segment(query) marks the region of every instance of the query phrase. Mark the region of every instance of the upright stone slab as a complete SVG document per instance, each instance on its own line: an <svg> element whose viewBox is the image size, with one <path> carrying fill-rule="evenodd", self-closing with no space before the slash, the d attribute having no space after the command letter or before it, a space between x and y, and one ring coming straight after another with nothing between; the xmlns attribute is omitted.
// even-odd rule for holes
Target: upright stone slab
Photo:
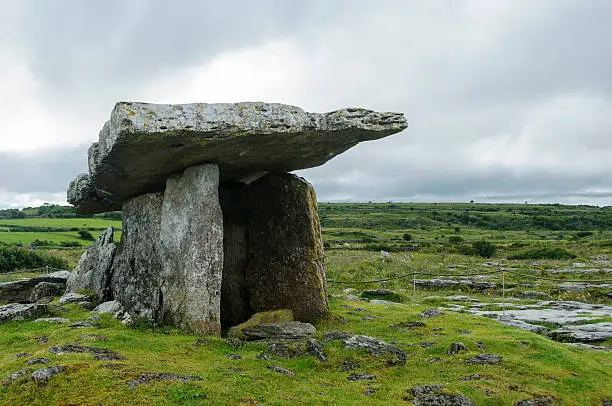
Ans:
<svg viewBox="0 0 612 406"><path fill-rule="evenodd" d="M246 273L250 306L254 312L285 308L292 309L296 320L310 321L328 312L328 307L323 247L315 193L311 185L303 179L291 174L268 174L250 185L246 194L252 213L249 223L248 249L249 255Z"/></svg>
<svg viewBox="0 0 612 406"><path fill-rule="evenodd" d="M108 298L111 268L116 250L116 246L113 242L114 236L112 226L103 231L93 245L83 253L77 266L67 279L66 286L66 293L71 292L77 292L85 290L100 302L104 301Z"/></svg>
<svg viewBox="0 0 612 406"><path fill-rule="evenodd" d="M160 230L160 251L163 265L161 291L163 298L164 321L169 324L176 325L195 333L216 335L220 335L220 304L223 261L223 221L218 192L219 182L219 171L217 165L198 165L187 168L182 175L169 178L167 182L163 200Z"/></svg>
<svg viewBox="0 0 612 406"><path fill-rule="evenodd" d="M159 193L142 195L128 200L123 205L123 219L121 244L112 267L111 290L111 298L120 302L133 317L146 319L153 322L160 322L162 318L162 307L161 280L162 269L159 242L163 195Z"/></svg>

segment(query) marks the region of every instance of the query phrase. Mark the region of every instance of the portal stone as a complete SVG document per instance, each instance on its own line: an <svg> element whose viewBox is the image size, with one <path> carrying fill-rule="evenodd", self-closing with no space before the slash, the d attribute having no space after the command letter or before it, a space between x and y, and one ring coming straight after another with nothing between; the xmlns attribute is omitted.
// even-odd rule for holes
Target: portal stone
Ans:
<svg viewBox="0 0 612 406"><path fill-rule="evenodd" d="M160 250L163 268L161 290L163 295L164 321L170 324L180 326L187 330L202 334L220 335L220 305L223 262L223 219L219 202L219 171L217 165L199 165L187 168L182 175L168 178L163 201L160 231Z"/></svg>
<svg viewBox="0 0 612 406"><path fill-rule="evenodd" d="M146 319L152 322L159 322L162 317L162 308L161 279L162 269L159 242L163 195L159 193L142 195L128 200L124 203L122 215L123 219L121 244L112 267L113 271L111 281L111 297L120 302L133 317Z"/></svg>

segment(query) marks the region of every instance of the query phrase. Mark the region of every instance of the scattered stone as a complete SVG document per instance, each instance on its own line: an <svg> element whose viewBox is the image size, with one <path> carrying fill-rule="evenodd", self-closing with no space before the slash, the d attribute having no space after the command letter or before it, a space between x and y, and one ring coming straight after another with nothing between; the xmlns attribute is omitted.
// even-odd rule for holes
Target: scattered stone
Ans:
<svg viewBox="0 0 612 406"><path fill-rule="evenodd" d="M373 337L361 335L353 335L350 337L342 339L345 349L366 349L372 356L386 356L390 358L387 362L390 365L400 365L405 364L408 355L402 350L379 339Z"/></svg>
<svg viewBox="0 0 612 406"><path fill-rule="evenodd" d="M516 294L521 297L526 298L543 298L548 297L548 293L547 292L535 291L516 291Z"/></svg>
<svg viewBox="0 0 612 406"><path fill-rule="evenodd" d="M591 342L597 342L607 340L608 338L612 338L612 322L602 322L604 323L599 323L579 325L569 325L551 332L548 335L555 340L560 341L569 341L573 342L575 341L588 343Z"/></svg>
<svg viewBox="0 0 612 406"><path fill-rule="evenodd" d="M277 356L281 358L295 358L304 355L306 352L306 345L303 341L287 340L281 341L270 341L268 344L267 353L271 355Z"/></svg>
<svg viewBox="0 0 612 406"><path fill-rule="evenodd" d="M6 302L25 303L39 300L48 295L55 295L56 288L60 290L58 294L62 293L65 286L67 277L70 273L67 271L60 271L52 273L38 276L32 278L0 283L0 302ZM43 285L37 288L40 283L49 284L55 284L60 286Z"/></svg>
<svg viewBox="0 0 612 406"><path fill-rule="evenodd" d="M388 302L394 303L398 303L403 301L402 296L398 293L392 290L386 289L372 289L363 291L360 295L361 298L372 299L384 300Z"/></svg>
<svg viewBox="0 0 612 406"><path fill-rule="evenodd" d="M376 379L376 375L371 374L367 374L351 373L347 378L348 381L350 381L371 380Z"/></svg>
<svg viewBox="0 0 612 406"><path fill-rule="evenodd" d="M323 352L324 344L312 338L307 340L307 351L311 354L313 355L322 362L327 363L328 359Z"/></svg>
<svg viewBox="0 0 612 406"><path fill-rule="evenodd" d="M45 383L51 378L65 371L65 367L61 366L51 366L34 371L31 376L34 381L38 383Z"/></svg>
<svg viewBox="0 0 612 406"><path fill-rule="evenodd" d="M442 359L442 358L437 357L435 358L430 359L429 358L428 363L432 364L433 363L437 363L443 360Z"/></svg>
<svg viewBox="0 0 612 406"><path fill-rule="evenodd" d="M96 327L100 326L98 324L91 321L83 320L85 321L79 321L74 323L69 326L72 328L80 329L85 328L89 328Z"/></svg>
<svg viewBox="0 0 612 406"><path fill-rule="evenodd" d="M92 246L83 253L75 269L70 275L66 284L66 292L76 292L84 290L91 293L97 302L103 302L109 295L108 290L112 264L117 247L113 242L113 228L111 226L101 233Z"/></svg>
<svg viewBox="0 0 612 406"><path fill-rule="evenodd" d="M466 346L461 342L453 342L448 349L447 352L448 355L456 355L464 351L469 351L469 348Z"/></svg>
<svg viewBox="0 0 612 406"><path fill-rule="evenodd" d="M39 357L37 358L33 358L29 360L27 360L25 364L29 366L39 364L45 364L49 363L49 360L45 358Z"/></svg>
<svg viewBox="0 0 612 406"><path fill-rule="evenodd" d="M39 318L35 320L34 319L34 323L46 323L61 324L65 324L70 322L70 320L63 318L56 317L53 317L49 318Z"/></svg>
<svg viewBox="0 0 612 406"><path fill-rule="evenodd" d="M374 315L369 315L367 316L363 316L361 320L367 321L377 319L375 318L379 318L378 316Z"/></svg>
<svg viewBox="0 0 612 406"><path fill-rule="evenodd" d="M601 406L612 406L612 399L603 398L602 400L601 398Z"/></svg>
<svg viewBox="0 0 612 406"><path fill-rule="evenodd" d="M497 364L501 362L503 358L502 356L494 354L481 354L477 356L466 360L465 359L465 363L470 364Z"/></svg>
<svg viewBox="0 0 612 406"><path fill-rule="evenodd" d="M468 335L472 333L471 331L456 331L457 334L464 335Z"/></svg>
<svg viewBox="0 0 612 406"><path fill-rule="evenodd" d="M461 381L470 381L486 379L486 378L481 375L477 373L476 373L466 376L459 379Z"/></svg>
<svg viewBox="0 0 612 406"><path fill-rule="evenodd" d="M462 295L454 295L452 296L446 296L445 299L453 301L465 301L477 303L479 300L475 298L472 298L468 296Z"/></svg>
<svg viewBox="0 0 612 406"><path fill-rule="evenodd" d="M553 398L543 397L539 397L541 398L535 398L523 400L519 401L515 403L515 406L551 406L557 403Z"/></svg>
<svg viewBox="0 0 612 406"><path fill-rule="evenodd" d="M373 395L375 393L375 389L371 388L366 388L364 392L364 395L369 396Z"/></svg>
<svg viewBox="0 0 612 406"><path fill-rule="evenodd" d="M474 345L481 350L485 350L487 345L480 341L473 341Z"/></svg>
<svg viewBox="0 0 612 406"><path fill-rule="evenodd" d="M79 336L78 340L80 341L93 340L100 341L104 341L102 342L108 341L108 337L96 334L84 334L80 336Z"/></svg>
<svg viewBox="0 0 612 406"><path fill-rule="evenodd" d="M433 308L430 308L420 313L420 317L423 318L430 319L428 318L433 318L445 315L446 314L442 312L437 309Z"/></svg>
<svg viewBox="0 0 612 406"><path fill-rule="evenodd" d="M420 342L419 345L423 348L429 348L433 346L434 344L435 346L435 342Z"/></svg>
<svg viewBox="0 0 612 406"><path fill-rule="evenodd" d="M65 293L60 299L58 304L63 305L71 303L75 303L83 301L88 301L90 300L90 296L74 292L67 292L69 293Z"/></svg>
<svg viewBox="0 0 612 406"><path fill-rule="evenodd" d="M403 322L389 325L389 327L394 328L416 328L425 327L425 323L424 323L420 321L415 321L411 322Z"/></svg>
<svg viewBox="0 0 612 406"><path fill-rule="evenodd" d="M350 337L354 336L354 334L350 332L344 331L331 331L333 332L326 333L324 336L324 341L343 340L350 338Z"/></svg>
<svg viewBox="0 0 612 406"><path fill-rule="evenodd" d="M107 361L116 360L121 360L125 358L119 354L111 350L102 348L82 346L78 344L66 344L68 345L54 346L49 348L48 351L53 354L60 355L66 353L90 353L95 360Z"/></svg>
<svg viewBox="0 0 612 406"><path fill-rule="evenodd" d="M261 353L257 355L256 358L261 360L268 361L272 360L272 356L270 354L266 353Z"/></svg>
<svg viewBox="0 0 612 406"><path fill-rule="evenodd" d="M48 337L44 336L42 336L37 339L38 344L47 344L48 342Z"/></svg>
<svg viewBox="0 0 612 406"><path fill-rule="evenodd" d="M0 323L11 321L17 321L26 319L31 318L39 317L47 313L48 309L47 305L41 304L27 304L11 303L0 307Z"/></svg>
<svg viewBox="0 0 612 406"><path fill-rule="evenodd" d="M96 323L100 323L102 319L100 315L98 314L91 314L88 318L87 320Z"/></svg>
<svg viewBox="0 0 612 406"><path fill-rule="evenodd" d="M66 284L65 283L39 282L33 289L31 295L30 293L29 301L34 303L45 300L45 301L50 299L54 297L60 296L64 293Z"/></svg>
<svg viewBox="0 0 612 406"><path fill-rule="evenodd" d="M415 387L409 390L410 394L414 397L413 404L417 406L431 406L435 405L454 406L475 406L475 404L468 398L460 394L456 394L445 392L442 385L429 385L427 386Z"/></svg>
<svg viewBox="0 0 612 406"><path fill-rule="evenodd" d="M584 343L577 342L575 343L566 343L566 345L591 350L595 350L608 352L612 352L612 349L608 348L608 347L592 345Z"/></svg>
<svg viewBox="0 0 612 406"><path fill-rule="evenodd" d="M142 374L137 378L133 380L128 382L128 386L130 390L132 390L141 385L147 384L153 381L178 381L183 382L198 381L202 381L202 378L195 376L188 376L180 375L172 373L155 373L147 372Z"/></svg>
<svg viewBox="0 0 612 406"><path fill-rule="evenodd" d="M16 354L13 358L14 359L16 359L30 356L30 354L25 352L20 352Z"/></svg>
<svg viewBox="0 0 612 406"><path fill-rule="evenodd" d="M272 370L272 371L280 374L289 375L295 376L295 373L289 370L282 368L278 366L273 365L271 366L267 366L268 369Z"/></svg>
<svg viewBox="0 0 612 406"><path fill-rule="evenodd" d="M545 333L551 330L546 327L527 323L523 321L514 319L510 319L508 320L499 320L502 324L518 328L524 330L536 333Z"/></svg>
<svg viewBox="0 0 612 406"><path fill-rule="evenodd" d="M198 346L204 344L208 344L206 343L210 342L210 339L206 337L200 337L194 341L193 345ZM228 341L229 343L229 338Z"/></svg>
<svg viewBox="0 0 612 406"><path fill-rule="evenodd" d="M87 310L92 310L94 307L92 303L93 302L87 301L81 301L77 303L80 306L84 309Z"/></svg>
<svg viewBox="0 0 612 406"><path fill-rule="evenodd" d="M243 332L244 329L256 326L262 324L278 323L285 322L294 321L293 311L289 309L278 309L276 310L266 311L253 314L248 320L241 324L231 327L228 332L228 337L233 338L238 338L245 339Z"/></svg>
<svg viewBox="0 0 612 406"><path fill-rule="evenodd" d="M23 369L25 370L18 371L11 374L1 382L3 386L7 386L16 382L28 379L28 377L31 371L31 369Z"/></svg>
<svg viewBox="0 0 612 406"><path fill-rule="evenodd" d="M122 324L132 324L132 318L120 302L114 300L102 303L93 309L93 313L106 314L111 314L113 318L120 320Z"/></svg>
<svg viewBox="0 0 612 406"><path fill-rule="evenodd" d="M278 339L303 339L312 337L317 332L313 325L296 321L287 322L264 324L257 325L252 327L245 328L241 331L247 340Z"/></svg>
<svg viewBox="0 0 612 406"><path fill-rule="evenodd" d="M357 362L352 360L344 360L343 362L342 360L341 366L342 370L346 371L346 372L360 368L360 363Z"/></svg>
<svg viewBox="0 0 612 406"><path fill-rule="evenodd" d="M227 354L225 358L232 360L241 360L242 358L242 356L238 354Z"/></svg>

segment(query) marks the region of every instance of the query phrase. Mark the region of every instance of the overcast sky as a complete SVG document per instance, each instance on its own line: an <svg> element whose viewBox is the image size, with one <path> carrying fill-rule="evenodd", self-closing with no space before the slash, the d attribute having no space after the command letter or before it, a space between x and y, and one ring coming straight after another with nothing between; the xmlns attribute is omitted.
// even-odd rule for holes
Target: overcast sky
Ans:
<svg viewBox="0 0 612 406"><path fill-rule="evenodd" d="M314 184L320 201L522 201L612 205L612 0L432 0L210 1L148 0L94 1L0 0L2 19L0 31L0 208L65 202L66 186L75 175L86 170L86 148L94 141L117 100L169 103L259 101L288 103L317 113L350 106L405 113L410 127L400 134L357 146L320 167L298 172Z"/></svg>

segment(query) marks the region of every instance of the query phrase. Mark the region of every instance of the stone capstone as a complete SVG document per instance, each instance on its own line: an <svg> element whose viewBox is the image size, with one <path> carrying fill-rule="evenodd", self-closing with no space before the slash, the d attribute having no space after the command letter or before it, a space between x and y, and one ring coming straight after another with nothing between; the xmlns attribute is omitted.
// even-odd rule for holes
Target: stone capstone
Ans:
<svg viewBox="0 0 612 406"><path fill-rule="evenodd" d="M173 105L121 102L116 104L109 120L100 131L99 138L89 149L88 174L79 175L69 186L68 201L76 206L78 213L96 213L121 209L124 199L162 190L168 177L191 166L212 161L219 165L223 181L249 179L263 172L285 172L318 166L362 141L379 139L404 130L408 126L402 113L381 113L359 108L348 108L326 113L308 113L297 107L280 104L252 103L193 104Z"/></svg>
<svg viewBox="0 0 612 406"><path fill-rule="evenodd" d="M92 246L84 252L76 268L70 275L66 284L66 292L72 292L87 291L98 302L102 302L108 298L108 294L111 268L116 250L116 246L113 242L113 228L109 227L103 232L99 236Z"/></svg>

